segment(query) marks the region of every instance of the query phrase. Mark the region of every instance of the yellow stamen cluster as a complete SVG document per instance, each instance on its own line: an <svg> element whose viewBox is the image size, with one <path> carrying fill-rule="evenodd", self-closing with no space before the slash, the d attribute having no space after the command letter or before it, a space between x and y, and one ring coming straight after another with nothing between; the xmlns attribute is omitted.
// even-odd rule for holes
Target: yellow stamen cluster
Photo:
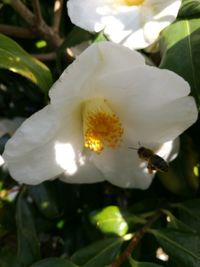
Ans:
<svg viewBox="0 0 200 267"><path fill-rule="evenodd" d="M123 129L120 122L118 117L116 115L112 110L105 99L101 98L95 98L90 100L89 100L84 103L83 114L83 119L85 147L95 152L99 153L106 147L117 148L120 144L123 133Z"/></svg>
<svg viewBox="0 0 200 267"><path fill-rule="evenodd" d="M132 6L136 5L140 5L143 4L144 0L125 0L125 3L128 5Z"/></svg>

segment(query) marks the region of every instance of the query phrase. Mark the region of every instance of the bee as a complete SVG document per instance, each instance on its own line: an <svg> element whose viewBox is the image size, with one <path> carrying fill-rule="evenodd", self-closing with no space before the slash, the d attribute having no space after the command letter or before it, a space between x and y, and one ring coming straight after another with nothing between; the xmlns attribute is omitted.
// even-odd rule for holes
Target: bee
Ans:
<svg viewBox="0 0 200 267"><path fill-rule="evenodd" d="M156 154L151 150L142 146L137 149L133 148L134 147L130 147L128 148L133 149L137 150L137 151L139 158L147 162L147 167L149 174L152 174L154 170L156 171L167 172L169 167L167 162L161 157Z"/></svg>

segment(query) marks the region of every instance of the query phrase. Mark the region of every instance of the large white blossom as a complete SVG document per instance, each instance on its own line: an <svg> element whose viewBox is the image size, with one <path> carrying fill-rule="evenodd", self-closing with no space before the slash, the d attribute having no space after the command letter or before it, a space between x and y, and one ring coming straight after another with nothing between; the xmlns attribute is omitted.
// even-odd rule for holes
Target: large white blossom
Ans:
<svg viewBox="0 0 200 267"><path fill-rule="evenodd" d="M69 17L74 24L88 31L97 32L103 31L111 41L122 44L130 48L139 49L146 48L157 40L161 31L176 19L181 4L181 0L69 0L67 3Z"/></svg>
<svg viewBox="0 0 200 267"><path fill-rule="evenodd" d="M188 83L179 76L171 71L145 65L144 59L139 53L119 45L108 42L102 42L91 46L82 53L63 73L59 79L52 87L49 93L51 103L26 120L6 145L3 156L7 164L12 177L20 182L30 184L36 184L46 180L54 178L64 173L62 180L71 183L92 183L106 180L118 186L144 189L149 186L155 173L149 173L147 169L147 163L139 158L136 150L132 150L127 147L138 148L140 144L156 152L167 160L172 157L173 140L178 136L197 119L197 110L193 97L189 96L190 90Z"/></svg>

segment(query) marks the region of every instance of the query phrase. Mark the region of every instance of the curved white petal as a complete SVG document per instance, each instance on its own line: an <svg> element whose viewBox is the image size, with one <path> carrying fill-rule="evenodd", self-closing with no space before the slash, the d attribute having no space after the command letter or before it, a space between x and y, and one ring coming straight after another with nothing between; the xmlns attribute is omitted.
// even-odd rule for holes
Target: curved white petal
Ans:
<svg viewBox="0 0 200 267"><path fill-rule="evenodd" d="M58 80L52 87L49 94L51 99L51 104L57 106L56 110L61 111L63 106L66 110L66 106L71 105L72 100L77 99L77 103L89 98L93 96L95 97L99 94L100 97L102 93L101 90L103 88L98 87L96 79L101 75L102 75L129 69L134 65L141 66L145 64L144 59L139 53L130 50L122 46L115 44L111 42L103 42L92 45L81 54L63 73Z"/></svg>
<svg viewBox="0 0 200 267"><path fill-rule="evenodd" d="M159 1L161 0L146 0L144 5L142 6L141 13L142 20L144 21L143 32L146 43L151 44L158 38L160 32L171 23L176 19L181 4L180 0L173 1L175 0Z"/></svg>
<svg viewBox="0 0 200 267"><path fill-rule="evenodd" d="M116 74L111 74L100 76L98 83L103 92L102 93L119 115L125 130L125 136L136 143L141 142L148 142L151 135L151 141L162 143L175 138L187 128L195 122L197 118L197 109L193 98L188 97L190 90L189 84L180 77L171 71L158 69L154 67L144 66Z"/></svg>
<svg viewBox="0 0 200 267"><path fill-rule="evenodd" d="M53 109L50 104L43 109L35 114L25 121L10 140L6 143L5 150L3 154L3 157L8 167L11 176L21 183L36 184L46 180L54 178L64 172L71 173L73 161L75 162L74 154L67 153L69 165L64 168L62 164L58 161L57 146L58 142L66 144L67 143L71 145L73 150L77 152L77 147L81 147L83 142L80 130L79 120L75 119L72 124L73 117L71 113L69 117L59 114ZM70 108L65 111L70 112Z"/></svg>
<svg viewBox="0 0 200 267"><path fill-rule="evenodd" d="M149 187L156 172L149 174L147 167L147 162L139 158L137 151L133 149L129 149L131 142L126 140L121 148L117 150L110 149L103 152L102 155L93 155L92 160L97 167L105 176L108 181L117 186L127 188L131 188L146 189ZM157 154L167 161L170 161L176 158L179 148L179 139L174 139L164 143L162 145L154 143L150 143L150 148L147 144L147 148L152 149L154 148L155 154Z"/></svg>
<svg viewBox="0 0 200 267"><path fill-rule="evenodd" d="M77 172L74 173L74 175L71 175L63 174L61 178L60 179L65 182L70 183L76 184L77 182L78 184L85 183L87 184L92 183L101 182L105 180L105 176L103 174L90 160L86 160L82 158L79 158Z"/></svg>
<svg viewBox="0 0 200 267"><path fill-rule="evenodd" d="M108 181L117 186L128 188L135 188L144 189L148 188L152 181L154 174L149 174L146 167L146 162L140 160L137 154L137 151L131 150L128 149L128 143L126 147L115 150L109 149L103 151L101 155L93 155L92 159L94 163L105 176Z"/></svg>

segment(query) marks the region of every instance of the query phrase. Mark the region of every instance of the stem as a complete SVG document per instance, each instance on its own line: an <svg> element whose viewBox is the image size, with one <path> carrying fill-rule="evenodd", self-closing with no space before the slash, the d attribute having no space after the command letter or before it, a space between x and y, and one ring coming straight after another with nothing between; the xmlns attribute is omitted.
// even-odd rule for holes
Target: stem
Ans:
<svg viewBox="0 0 200 267"><path fill-rule="evenodd" d="M22 28L17 26L13 26L4 24L0 24L0 31L1 33L15 37L30 39L32 39L36 38L36 36L35 32L31 31L30 29Z"/></svg>
<svg viewBox="0 0 200 267"><path fill-rule="evenodd" d="M55 0L54 5L54 16L53 25L53 29L55 32L59 32L59 29L61 20L63 5L63 0Z"/></svg>
<svg viewBox="0 0 200 267"><path fill-rule="evenodd" d="M51 53L41 54L32 54L32 56L40 60L41 61L51 61L56 59L56 53L54 52L49 52Z"/></svg>
<svg viewBox="0 0 200 267"><path fill-rule="evenodd" d="M145 234L151 226L154 223L159 219L162 214L161 211L157 211L147 222L139 231L137 231L131 240L127 247L117 259L112 263L111 267L117 267L121 266L121 265L131 254L134 249Z"/></svg>
<svg viewBox="0 0 200 267"><path fill-rule="evenodd" d="M22 17L23 17L23 18L29 25L34 26L35 22L34 18L34 14L19 0L11 0L10 4L17 13Z"/></svg>
<svg viewBox="0 0 200 267"><path fill-rule="evenodd" d="M35 15L19 0L11 0L10 4L17 13L32 27L32 31L34 31L37 36L39 36L45 39L51 47L56 49L61 45L63 40L61 38L58 33L54 32L52 28L47 25L42 18L40 10L39 3L37 0L34 0L33 4L35 13L37 13ZM41 19L40 20L40 23L38 23L37 18Z"/></svg>
<svg viewBox="0 0 200 267"><path fill-rule="evenodd" d="M36 23L41 24L43 23L43 19L42 17L40 5L38 0L33 0L32 3L35 16L36 22Z"/></svg>

